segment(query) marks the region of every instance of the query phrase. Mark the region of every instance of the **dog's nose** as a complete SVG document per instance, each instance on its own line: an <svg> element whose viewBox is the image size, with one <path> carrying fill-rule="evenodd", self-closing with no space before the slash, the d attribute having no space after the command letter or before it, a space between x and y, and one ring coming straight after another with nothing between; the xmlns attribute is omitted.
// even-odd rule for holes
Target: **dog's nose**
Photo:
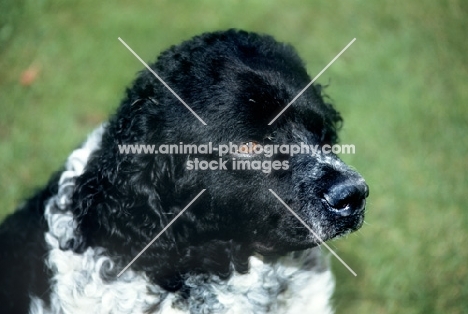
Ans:
<svg viewBox="0 0 468 314"><path fill-rule="evenodd" d="M351 180L333 185L323 196L324 199L331 211L332 211L342 216L348 216L352 214L361 212L365 209L366 199L369 194L369 188L367 184L362 181L356 182Z"/></svg>

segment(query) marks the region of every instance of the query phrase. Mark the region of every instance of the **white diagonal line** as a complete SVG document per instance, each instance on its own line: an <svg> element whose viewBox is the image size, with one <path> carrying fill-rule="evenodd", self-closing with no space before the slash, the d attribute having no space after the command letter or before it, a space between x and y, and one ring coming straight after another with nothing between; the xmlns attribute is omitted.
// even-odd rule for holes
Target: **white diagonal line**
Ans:
<svg viewBox="0 0 468 314"><path fill-rule="evenodd" d="M287 208L304 226L316 237L316 238L320 243L320 244L325 246L345 267L355 276L357 276L357 274L339 257L319 236L301 219L284 201L271 189L268 190Z"/></svg>
<svg viewBox="0 0 468 314"><path fill-rule="evenodd" d="M294 97L280 113L267 124L270 125L284 113L301 95L323 74L324 70L325 71L333 64L340 55L346 51L349 47L356 39L355 37L331 62L317 75L313 78L313 79L306 87L302 89L296 97Z"/></svg>
<svg viewBox="0 0 468 314"><path fill-rule="evenodd" d="M149 242L137 256L116 276L119 277L147 250L164 232L182 215L201 195L203 193L207 190L203 189L182 211L178 214L156 235L151 242Z"/></svg>
<svg viewBox="0 0 468 314"><path fill-rule="evenodd" d="M118 36L119 41L140 61L163 85L184 105L203 125L207 125L186 103L179 95L164 82L154 70L149 67L147 63L142 60L123 40L119 37Z"/></svg>

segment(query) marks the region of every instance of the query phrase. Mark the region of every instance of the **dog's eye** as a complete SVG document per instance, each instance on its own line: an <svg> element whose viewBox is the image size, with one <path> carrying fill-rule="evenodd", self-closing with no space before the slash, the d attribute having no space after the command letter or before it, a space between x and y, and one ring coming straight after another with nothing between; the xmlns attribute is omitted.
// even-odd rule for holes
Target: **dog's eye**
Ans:
<svg viewBox="0 0 468 314"><path fill-rule="evenodd" d="M248 143L244 143L240 145L238 149L238 153L243 154L248 154L249 152L249 148Z"/></svg>
<svg viewBox="0 0 468 314"><path fill-rule="evenodd" d="M258 154L256 152L261 145L258 142L252 141L248 142L242 143L238 146L237 152L232 155L234 155L238 157L253 157Z"/></svg>
<svg viewBox="0 0 468 314"><path fill-rule="evenodd" d="M251 154L255 153L255 150L259 148L260 144L258 142L252 141L247 143L242 143L239 147L238 152L241 153Z"/></svg>

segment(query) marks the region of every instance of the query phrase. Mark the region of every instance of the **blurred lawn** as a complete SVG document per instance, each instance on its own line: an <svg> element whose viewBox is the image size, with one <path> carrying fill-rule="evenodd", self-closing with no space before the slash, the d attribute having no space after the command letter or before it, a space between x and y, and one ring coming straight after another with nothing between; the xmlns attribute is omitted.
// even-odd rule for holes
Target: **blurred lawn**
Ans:
<svg viewBox="0 0 468 314"><path fill-rule="evenodd" d="M342 157L365 176L371 188L366 224L358 233L329 243L358 274L355 278L337 261L332 258L337 281L335 300L338 313L468 313L467 187L468 147L468 56L468 2L463 0L429 1L419 4L403 1L264 1L142 1L132 4L128 2L1 0L0 5L0 207L0 218L10 212L37 187L45 183L51 172L58 169L74 147L116 108L126 86L142 66L117 40L120 35L144 60L152 61L161 50L201 32L235 27L272 34L279 40L292 43L307 62L310 75L315 76L354 36L358 40L318 81L331 84L327 91L345 118L341 142L356 144L357 154Z"/></svg>

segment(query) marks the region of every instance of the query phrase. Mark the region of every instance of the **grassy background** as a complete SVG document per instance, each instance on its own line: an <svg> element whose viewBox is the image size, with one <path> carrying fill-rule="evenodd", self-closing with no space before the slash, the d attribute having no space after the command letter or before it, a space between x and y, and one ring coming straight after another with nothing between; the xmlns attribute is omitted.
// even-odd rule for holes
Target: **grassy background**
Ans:
<svg viewBox="0 0 468 314"><path fill-rule="evenodd" d="M468 66L468 2L462 0L430 1L418 4L403 0L374 2L361 0L337 1L144 1L132 4L128 1L64 1L0 0L0 218L11 212L22 199L46 181L51 172L59 168L70 152L101 121L116 108L126 86L142 66L116 39L120 36L148 62L164 49L201 32L234 27L273 34L278 40L292 43L306 61L310 75L314 77L354 36L358 40L318 81L331 84L327 91L345 118L341 142L356 144L357 153L342 158L363 173L371 188L366 224L358 233L329 243L358 274L355 278L336 260L332 259L337 281L335 303L338 313L466 313L468 309L468 250L466 245L468 224L467 199Z"/></svg>

